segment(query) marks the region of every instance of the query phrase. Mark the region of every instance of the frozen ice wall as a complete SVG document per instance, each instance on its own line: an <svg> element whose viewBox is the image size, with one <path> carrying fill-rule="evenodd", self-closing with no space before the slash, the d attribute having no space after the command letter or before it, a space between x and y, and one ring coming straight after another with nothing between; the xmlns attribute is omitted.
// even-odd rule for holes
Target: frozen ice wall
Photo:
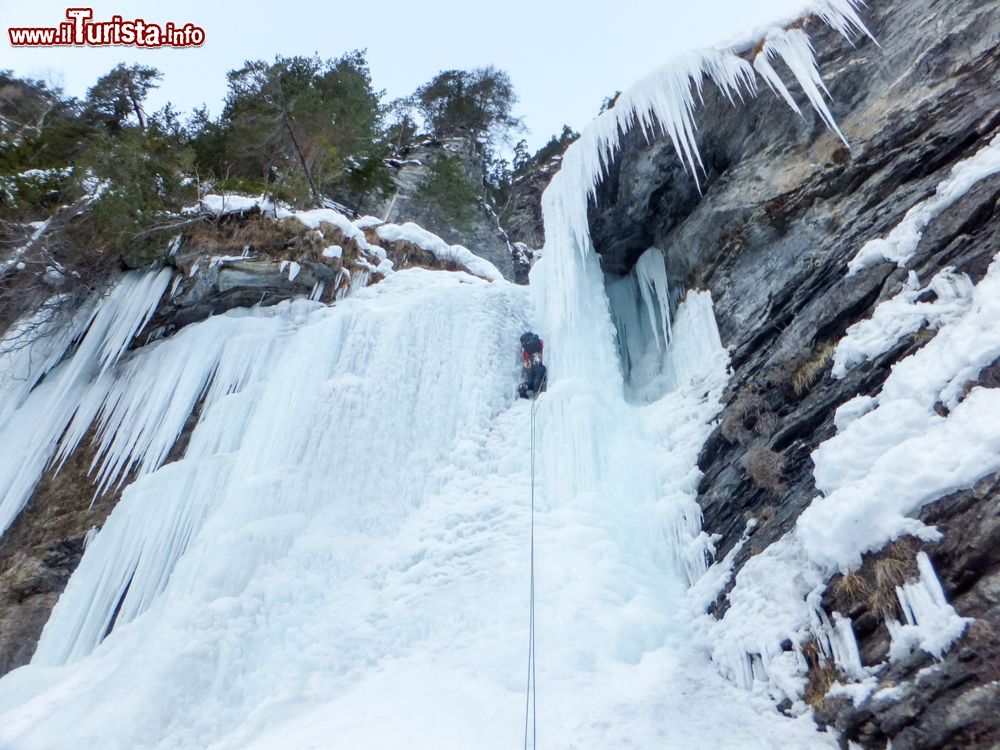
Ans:
<svg viewBox="0 0 1000 750"><path fill-rule="evenodd" d="M92 419L98 423L97 481L112 486L133 467L139 475L93 540L46 625L32 663L0 680L0 746L26 750L76 743L101 748L284 748L290 741L344 747L510 747L521 736L527 616L530 408L515 397L518 334L529 326L545 335L554 381L538 402L537 546L539 739L562 746L655 746L668 731L678 748L706 740L718 745L748 725L775 745L814 737L813 728L742 700L691 645L678 608L685 587L704 572L711 541L700 531L695 460L717 408L727 369L707 293L689 293L652 349L670 383L641 404L626 400L603 278L592 255L574 250L560 267L553 252L539 272L576 280L561 299L553 288L538 316L525 289L460 273L402 270L330 307L306 300L215 316L100 368L99 358L77 384L63 439L71 446ZM200 402L200 416L182 460L162 463L187 418ZM666 311L665 288L651 282L643 309ZM136 308L127 304L117 316L140 322ZM74 372L89 346L61 365ZM118 321L107 330L131 331L140 324ZM719 713L719 695L736 708Z"/></svg>
<svg viewBox="0 0 1000 750"><path fill-rule="evenodd" d="M523 473L524 448L514 445L514 455L490 455L487 443L495 418L510 406L516 370L512 345L523 326L524 292L510 284L491 284L464 274L413 271L401 272L333 308L305 301L215 317L140 352L116 368L108 407L121 410L112 421L118 436L172 430L172 415L191 409L191 394L208 384L200 419L184 458L136 480L90 546L45 629L32 665L0 682L6 717L0 729L3 747L54 747L70 736L92 747L204 746L254 722L249 714L286 695L331 694L333 683L349 684L378 660L388 660L431 632L444 643L493 610L464 599L460 572L470 573L469 589L475 590L475 568L487 569L495 554L475 564L478 542L462 543L490 518L466 518L464 486L476 487L477 474ZM502 517L510 491L502 488L488 508ZM439 524L422 522L420 508L431 505ZM32 720L34 706L48 706L44 725ZM153 435L142 444L161 445L163 436ZM507 541L523 548L522 534ZM113 624L112 636L96 648Z"/></svg>
<svg viewBox="0 0 1000 750"><path fill-rule="evenodd" d="M74 744L101 748L509 747L521 739L527 615L529 403L515 399L517 337L531 322L526 290L506 283L418 269L400 272L330 308L307 300L216 316L139 350L95 378L81 403L107 425L103 463L108 481L128 462L155 464L202 392L201 414L183 459L145 472L132 484L86 552L46 627L33 662L0 680L0 747L27 750ZM696 461L725 378L725 353L717 343L709 295L691 293L677 311L665 359L682 365L675 387L652 404L627 404L620 382L564 377L537 401L541 460L537 498L539 740L561 746L659 746L667 732L678 749L704 740L717 745L748 726L771 746L804 745L816 736L808 721L790 721L739 696L690 645L676 609L685 585L703 572L710 541L701 534L694 496ZM574 480L560 487L558 473L575 469Z"/></svg>

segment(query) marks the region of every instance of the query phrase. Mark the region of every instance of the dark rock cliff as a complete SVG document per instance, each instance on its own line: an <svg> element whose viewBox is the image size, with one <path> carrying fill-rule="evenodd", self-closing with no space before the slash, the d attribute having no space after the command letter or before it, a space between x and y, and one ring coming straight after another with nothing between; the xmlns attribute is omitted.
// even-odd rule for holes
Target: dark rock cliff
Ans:
<svg viewBox="0 0 1000 750"><path fill-rule="evenodd" d="M848 149L803 102L803 119L767 90L737 109L709 86L698 113L699 145L706 170L699 189L678 160L669 141L630 133L591 207L591 231L606 273L624 274L650 245L665 249L673 288L711 289L723 342L731 349L733 373L720 423L699 458L704 475L699 491L706 532L721 534L720 556L737 544L749 516L759 521L736 566L789 531L816 493L810 453L834 432L834 409L857 394L877 393L892 364L916 350L934 335L928 329L906 338L892 350L835 381L830 375L832 349L851 324L870 315L878 302L900 291L907 273L886 262L848 278L845 265L867 240L886 235L913 204L930 195L955 163L983 147L1000 128L1000 2L897 0L872 3L863 16L881 46L863 38L853 46L814 19L806 22L832 99L831 108L850 144ZM920 748L1000 746L1000 550L997 521L1000 499L997 477L989 477L973 488L924 507L923 517L945 533L942 542L924 545L957 612L977 620L933 671L931 656L919 652L903 663L886 664L887 634L881 614L828 593L826 606L851 616L866 665L880 665L880 683L907 687L898 697L858 706L817 697L818 717L867 747ZM909 265L924 281L949 264L979 282L1000 246L1000 177L986 178L930 225ZM910 564L921 545L912 540L880 554L901 556ZM774 464L778 476L747 470L762 455ZM997 387L996 367L980 375L981 384Z"/></svg>
<svg viewBox="0 0 1000 750"><path fill-rule="evenodd" d="M561 151L542 161L535 161L521 174L515 176L509 191L509 203L502 208L503 225L512 241L523 243L532 250L541 248L544 243L544 225L542 213L542 196L552 178L562 165L562 153Z"/></svg>

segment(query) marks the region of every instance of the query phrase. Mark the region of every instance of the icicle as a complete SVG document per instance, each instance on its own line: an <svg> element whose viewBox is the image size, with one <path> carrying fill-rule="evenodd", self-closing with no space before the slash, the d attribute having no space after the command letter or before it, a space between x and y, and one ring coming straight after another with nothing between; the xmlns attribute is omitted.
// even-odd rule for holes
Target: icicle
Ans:
<svg viewBox="0 0 1000 750"><path fill-rule="evenodd" d="M101 333L100 369L103 373L122 355L134 337L149 321L173 276L171 269L165 268L155 272L130 274L112 289L109 301L103 302L92 325Z"/></svg>
<svg viewBox="0 0 1000 750"><path fill-rule="evenodd" d="M754 66L771 88L783 98L795 112L802 114L790 93L770 63L771 58L779 57L785 62L815 110L830 130L836 133L845 144L849 146L847 139L840 130L824 99L829 94L820 76L811 44L807 35L800 29L775 29L767 34L762 51L754 58Z"/></svg>
<svg viewBox="0 0 1000 750"><path fill-rule="evenodd" d="M889 657L894 661L903 658L917 647L940 659L949 646L963 634L971 618L960 617L947 601L930 559L922 550L916 557L920 576L918 581L897 586L896 590L905 625L891 618L886 622L892 638Z"/></svg>
<svg viewBox="0 0 1000 750"><path fill-rule="evenodd" d="M76 446L86 429L80 424L67 432L67 427L80 407L83 396L90 388L103 389L111 382L103 376L125 351L134 337L148 322L172 278L172 270L163 269L158 271L134 272L125 275L98 304L88 328L72 357L50 373L44 384L33 391L6 424L0 427L0 444L13 446L0 457L0 533L4 532L24 505L53 455L62 435L58 458L63 461Z"/></svg>
<svg viewBox="0 0 1000 750"><path fill-rule="evenodd" d="M35 386L62 358L73 340L80 336L92 318L94 305L90 302L77 311L65 312L61 309L66 302L63 297L57 296L46 301L38 311L14 323L0 339L0 430L17 409L22 405Z"/></svg>
<svg viewBox="0 0 1000 750"><path fill-rule="evenodd" d="M856 35L863 34L876 44L879 44L875 37L868 29L857 10L858 6L866 4L860 0L812 0L808 7L809 11L815 13L829 26L849 40Z"/></svg>
<svg viewBox="0 0 1000 750"><path fill-rule="evenodd" d="M816 623L814 630L824 654L843 672L854 679L864 679L867 675L862 665L856 637L853 630L851 619L843 616L838 612L833 612L833 623L820 606L814 612Z"/></svg>
<svg viewBox="0 0 1000 750"><path fill-rule="evenodd" d="M636 264L635 269L639 290L647 310L650 326L656 337L658 347L661 353L665 352L672 338L669 284L666 269L666 260L662 251L658 248L651 248L642 254Z"/></svg>
<svg viewBox="0 0 1000 750"><path fill-rule="evenodd" d="M697 129L694 121L695 93L700 96L706 76L732 102L757 93L755 72L797 112L801 111L769 61L776 56L784 60L824 123L840 137L844 139L823 97L826 90L818 71L808 36L800 30L773 29L765 38L763 48L752 64L731 48L712 48L684 55L650 74L620 95L614 107L600 115L564 155L561 168L545 193L564 192L559 197L551 196L547 210L554 215L557 211L567 219L567 229L577 235L573 243L580 253L589 249L586 215L586 198L595 196L596 186L619 148L621 135L638 125L648 137L659 131L669 138L681 162L700 188L699 173L702 163L695 138ZM812 8L826 23L850 40L857 32L871 36L855 9L860 3L855 0L818 0Z"/></svg>
<svg viewBox="0 0 1000 750"><path fill-rule="evenodd" d="M183 276L179 274L174 277L174 279L170 291L168 295L168 300L173 300L178 292L181 284L183 280Z"/></svg>

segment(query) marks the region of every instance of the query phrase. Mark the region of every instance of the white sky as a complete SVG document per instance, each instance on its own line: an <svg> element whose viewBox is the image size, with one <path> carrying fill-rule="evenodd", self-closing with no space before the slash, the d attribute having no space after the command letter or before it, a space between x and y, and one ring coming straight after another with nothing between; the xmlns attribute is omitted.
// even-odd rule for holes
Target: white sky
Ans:
<svg viewBox="0 0 1000 750"><path fill-rule="evenodd" d="M389 98L408 94L440 70L493 64L509 72L520 100L515 111L526 121L529 145L536 149L565 123L579 130L595 116L603 99L684 51L717 43L791 14L804 0L633 0L557 2L550 0L407 0L312 0L231 3L188 0L122 0L94 5L95 20L108 20L114 14L156 22L195 23L206 30L206 44L198 49L74 48L11 48L6 29L10 26L53 26L65 19L65 8L88 5L75 0L0 0L0 68L60 83L68 93L81 97L96 78L120 62L142 62L164 71L162 86L150 99L151 111L170 101L184 112L204 102L217 115L225 92L225 73L249 59L318 52L323 57L336 57L353 48L366 48L375 86L386 90Z"/></svg>

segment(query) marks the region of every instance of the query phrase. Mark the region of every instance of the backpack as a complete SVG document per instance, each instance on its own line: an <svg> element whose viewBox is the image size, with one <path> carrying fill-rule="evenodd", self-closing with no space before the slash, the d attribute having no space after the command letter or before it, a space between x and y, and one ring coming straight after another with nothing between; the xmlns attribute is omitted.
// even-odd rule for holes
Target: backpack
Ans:
<svg viewBox="0 0 1000 750"><path fill-rule="evenodd" d="M535 354L541 351L542 346L541 341L535 333L531 332L525 332L520 338L520 342L523 350L530 354Z"/></svg>

